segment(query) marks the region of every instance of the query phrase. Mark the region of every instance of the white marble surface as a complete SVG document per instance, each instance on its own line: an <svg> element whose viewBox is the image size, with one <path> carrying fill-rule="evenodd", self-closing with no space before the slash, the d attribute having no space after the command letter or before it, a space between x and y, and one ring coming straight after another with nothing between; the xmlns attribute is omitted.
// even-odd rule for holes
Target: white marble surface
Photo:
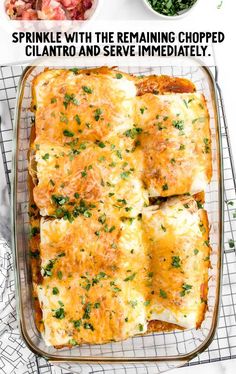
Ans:
<svg viewBox="0 0 236 374"><path fill-rule="evenodd" d="M236 372L236 359L234 360L230 360L208 364L205 364L188 367L181 368L171 371L171 374L201 374L199 373L206 374L235 374Z"/></svg>

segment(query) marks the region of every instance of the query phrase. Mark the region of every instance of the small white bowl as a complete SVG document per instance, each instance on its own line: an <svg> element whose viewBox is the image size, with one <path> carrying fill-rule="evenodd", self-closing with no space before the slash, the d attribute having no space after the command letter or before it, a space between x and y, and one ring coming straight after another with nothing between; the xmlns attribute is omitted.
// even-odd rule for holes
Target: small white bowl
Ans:
<svg viewBox="0 0 236 374"><path fill-rule="evenodd" d="M148 1L149 0L143 0L143 2L148 9L154 14L158 17L162 18L163 19L170 20L174 20L179 19L185 16L191 12L196 6L198 4L199 0L195 0L197 1L189 8L181 12L180 13L180 14L175 16L171 16L165 15L154 10L151 5Z"/></svg>

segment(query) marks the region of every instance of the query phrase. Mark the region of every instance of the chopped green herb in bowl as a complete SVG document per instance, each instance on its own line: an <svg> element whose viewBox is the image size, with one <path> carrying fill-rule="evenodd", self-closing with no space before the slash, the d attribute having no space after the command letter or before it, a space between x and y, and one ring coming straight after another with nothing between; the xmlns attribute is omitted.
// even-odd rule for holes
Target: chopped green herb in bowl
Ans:
<svg viewBox="0 0 236 374"><path fill-rule="evenodd" d="M177 17L181 16L185 14L196 4L198 0L144 0L144 2L149 8L151 10L161 16L168 17Z"/></svg>

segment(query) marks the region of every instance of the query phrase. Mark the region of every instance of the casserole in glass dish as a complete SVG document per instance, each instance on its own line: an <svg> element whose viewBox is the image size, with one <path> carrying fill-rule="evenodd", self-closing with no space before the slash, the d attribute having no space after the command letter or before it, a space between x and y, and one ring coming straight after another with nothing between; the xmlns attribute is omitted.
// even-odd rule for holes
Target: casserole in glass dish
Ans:
<svg viewBox="0 0 236 374"><path fill-rule="evenodd" d="M222 177L221 142L218 110L216 96L216 89L213 77L208 69L199 65L190 66L179 67L175 66L154 68L144 67L139 68L135 67L131 68L119 67L121 71L139 75L162 74L190 79L196 85L197 91L205 95L210 115L210 125L212 136L213 178L207 189L205 208L208 213L210 228L210 243L212 248L211 259L211 269L209 269L209 281L208 310L200 329L182 330L170 332L153 333L143 336L137 336L121 342L114 342L103 345L82 345L77 347L58 349L46 346L42 337L35 325L33 300L32 299L32 285L28 243L29 227L28 206L29 199L28 182L28 153L29 149L32 111L30 111L32 82L33 78L45 69L40 66L29 67L24 71L19 87L15 120L13 168L12 215L13 245L15 256L18 309L19 322L23 338L33 352L63 366L70 364L71 370L87 372L91 371L91 365L101 364L116 366L124 363L143 372L143 364L155 372L161 372L182 365L207 348L213 338L217 325L219 308L222 260L223 224L223 209L222 200L223 196Z"/></svg>

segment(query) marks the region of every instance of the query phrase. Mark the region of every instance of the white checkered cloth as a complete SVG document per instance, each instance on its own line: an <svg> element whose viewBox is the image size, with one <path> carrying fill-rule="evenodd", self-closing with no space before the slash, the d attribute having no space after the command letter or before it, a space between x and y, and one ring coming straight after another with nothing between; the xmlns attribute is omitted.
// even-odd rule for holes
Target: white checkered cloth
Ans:
<svg viewBox="0 0 236 374"><path fill-rule="evenodd" d="M32 370L35 365L34 361L35 361L33 353L27 348L21 339L16 318L16 309L14 279L14 271L11 250L4 239L0 239L0 373L9 374L13 373L26 374L32 374Z"/></svg>

